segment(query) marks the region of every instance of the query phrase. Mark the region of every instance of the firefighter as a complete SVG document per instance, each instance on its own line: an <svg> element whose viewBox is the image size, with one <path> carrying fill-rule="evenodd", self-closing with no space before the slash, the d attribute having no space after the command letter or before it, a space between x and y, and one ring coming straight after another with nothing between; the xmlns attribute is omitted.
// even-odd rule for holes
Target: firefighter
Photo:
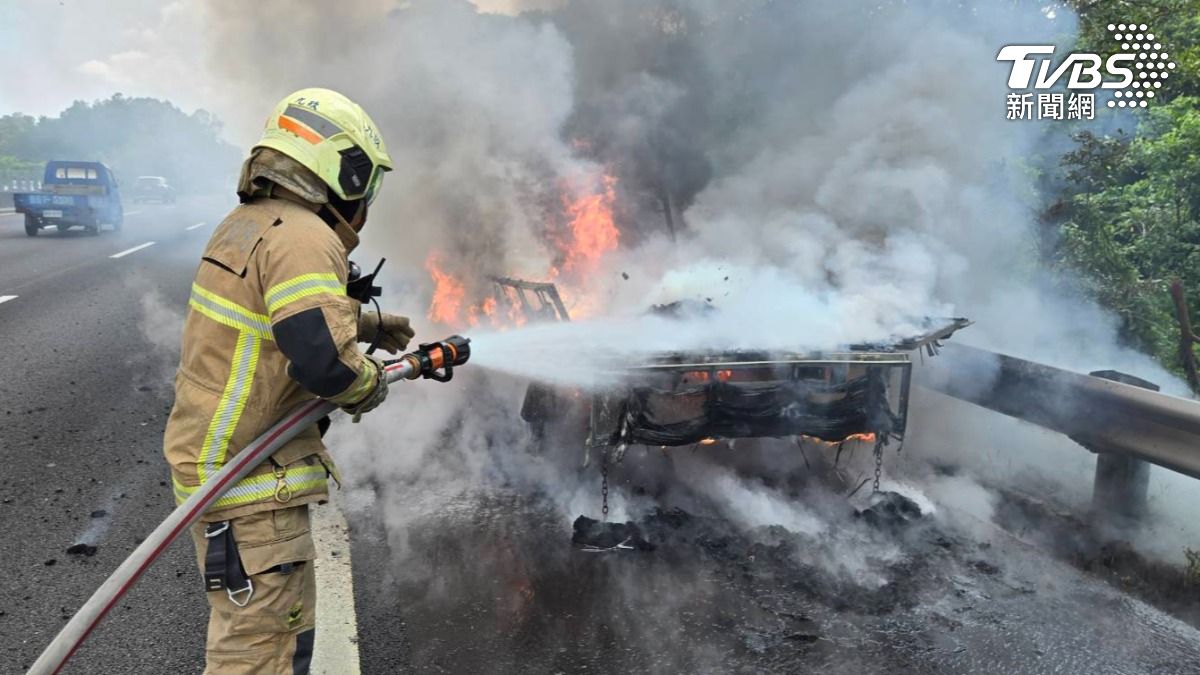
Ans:
<svg viewBox="0 0 1200 675"><path fill-rule="evenodd" d="M238 188L239 204L217 227L205 249L192 287L175 385L175 401L164 436L164 453L171 467L177 502L186 499L227 461L296 405L320 396L357 416L379 406L388 392L381 362L361 352L357 342L376 342L391 353L403 349L414 334L406 317L361 311L360 302L348 295L349 253L356 247L369 207L392 164L376 125L358 105L336 91L306 88L285 98L270 115L262 137L243 165ZM205 673L307 673L313 649L316 597L309 505L328 497L327 478L339 475L320 438L328 420L298 435L219 499L192 532L210 603Z"/></svg>

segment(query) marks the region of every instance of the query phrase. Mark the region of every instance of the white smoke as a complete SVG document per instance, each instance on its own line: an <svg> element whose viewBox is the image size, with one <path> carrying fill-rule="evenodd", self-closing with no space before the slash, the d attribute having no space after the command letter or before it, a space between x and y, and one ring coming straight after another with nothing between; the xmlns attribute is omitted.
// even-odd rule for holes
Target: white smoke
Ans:
<svg viewBox="0 0 1200 675"><path fill-rule="evenodd" d="M185 312L178 305L170 301L160 290L152 288L140 294L141 315L138 322L138 327L150 350L138 355L139 377L145 377L152 385L169 386L174 376L178 361ZM133 274L127 284L130 289L143 289L150 285L141 275Z"/></svg>

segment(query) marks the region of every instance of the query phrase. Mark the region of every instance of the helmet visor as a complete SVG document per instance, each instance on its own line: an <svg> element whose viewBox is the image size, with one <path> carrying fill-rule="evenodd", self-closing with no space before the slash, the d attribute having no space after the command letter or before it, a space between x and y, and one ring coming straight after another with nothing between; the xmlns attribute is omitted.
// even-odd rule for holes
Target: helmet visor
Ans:
<svg viewBox="0 0 1200 675"><path fill-rule="evenodd" d="M387 172L380 166L375 166L365 194L364 198L368 206L372 204L376 197L382 184L384 175Z"/></svg>

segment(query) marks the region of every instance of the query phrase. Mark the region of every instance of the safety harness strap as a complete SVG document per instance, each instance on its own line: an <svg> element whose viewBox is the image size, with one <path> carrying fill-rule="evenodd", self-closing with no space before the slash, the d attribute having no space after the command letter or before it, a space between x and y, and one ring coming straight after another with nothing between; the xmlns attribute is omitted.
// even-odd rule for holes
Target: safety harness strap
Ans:
<svg viewBox="0 0 1200 675"><path fill-rule="evenodd" d="M204 571L206 590L210 592L225 590L233 603L241 608L247 605L253 595L253 583L244 571L229 520L207 524L205 534L207 542ZM244 594L244 599L239 598Z"/></svg>

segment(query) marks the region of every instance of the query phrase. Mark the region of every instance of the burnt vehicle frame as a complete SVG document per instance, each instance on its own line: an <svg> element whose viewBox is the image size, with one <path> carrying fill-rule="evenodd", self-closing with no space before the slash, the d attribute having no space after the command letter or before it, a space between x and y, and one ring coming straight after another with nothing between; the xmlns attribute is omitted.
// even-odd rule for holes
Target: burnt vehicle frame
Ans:
<svg viewBox="0 0 1200 675"><path fill-rule="evenodd" d="M606 464L613 449L618 462L630 445L669 447L704 445L744 438L809 438L836 444L852 439L875 442L877 452L892 441L902 441L906 430L914 351L935 355L942 341L971 323L964 318L927 319L913 336L883 343L852 345L841 351L798 353L747 351L660 354L623 370L622 385L586 394L533 382L528 386L520 415L530 426L538 451L545 452L549 438L573 443L583 437L584 463L588 464L593 451L601 451ZM496 298L512 307L516 301L531 320L571 320L553 284L495 277Z"/></svg>

